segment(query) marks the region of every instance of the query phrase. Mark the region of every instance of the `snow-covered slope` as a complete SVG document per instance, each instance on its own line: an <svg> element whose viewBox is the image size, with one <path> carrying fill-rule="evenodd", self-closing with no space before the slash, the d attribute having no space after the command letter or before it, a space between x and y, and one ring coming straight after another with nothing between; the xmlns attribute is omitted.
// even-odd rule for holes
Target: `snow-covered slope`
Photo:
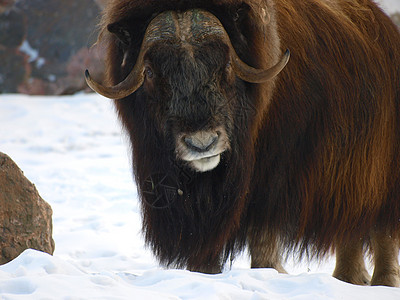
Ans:
<svg viewBox="0 0 400 300"><path fill-rule="evenodd" d="M0 267L0 299L253 299L379 299L400 299L400 289L381 287L358 287L341 282L329 276L334 266L333 259L321 265L304 263L297 265L288 261L288 269L292 275L282 275L271 269L250 270L246 255L234 264L232 269L218 275L204 275L181 270L162 270L143 244L140 232L140 211L138 207L136 189L131 177L128 150L109 100L96 95L79 94L71 97L32 97L16 95L0 95L0 151L9 154L24 171L26 176L35 183L40 193L53 206L54 234L56 250L53 256L28 249L11 263Z"/></svg>

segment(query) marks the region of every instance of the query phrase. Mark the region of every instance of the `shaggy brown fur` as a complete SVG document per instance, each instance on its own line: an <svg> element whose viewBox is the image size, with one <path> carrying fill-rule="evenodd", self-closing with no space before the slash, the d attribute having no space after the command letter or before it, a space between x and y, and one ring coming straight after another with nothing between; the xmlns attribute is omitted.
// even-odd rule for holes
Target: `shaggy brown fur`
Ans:
<svg viewBox="0 0 400 300"><path fill-rule="evenodd" d="M165 132L164 114L157 104L149 100L144 86L126 99L115 101L115 106L131 140L133 151L133 168L143 203L143 224L146 240L162 263L204 272L218 272L227 258L249 244L253 267L274 267L283 272L280 260L281 251L296 250L311 257L321 257L334 248L338 248L336 278L364 285L369 279L363 261L364 248L369 246L374 254L376 267L371 284L400 285L398 260L400 228L400 82L400 35L397 28L373 2L368 0L241 0L117 0L111 2L103 15L101 41L108 46L107 64L108 84L117 84L129 73L136 60L144 32L152 17L166 10L182 11L193 8L203 8L217 16L227 31L240 58L253 67L266 68L274 64L287 47L292 52L291 60L276 80L261 84L251 84L238 80L221 81L221 93L234 101L233 107L215 119L234 122L230 132L231 150L216 169L203 173L190 172L174 160L173 149ZM164 199L165 209L158 209L148 205L147 183L155 184L162 178L165 173L170 185L178 185L182 193L175 194L172 203ZM117 28L127 28L131 40L124 46ZM223 61L216 57L210 64Z"/></svg>

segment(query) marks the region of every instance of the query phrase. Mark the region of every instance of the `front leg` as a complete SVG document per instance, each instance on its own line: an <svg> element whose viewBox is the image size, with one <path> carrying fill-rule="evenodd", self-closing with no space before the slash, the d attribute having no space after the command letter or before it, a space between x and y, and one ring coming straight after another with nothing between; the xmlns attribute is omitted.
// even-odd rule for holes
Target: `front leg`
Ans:
<svg viewBox="0 0 400 300"><path fill-rule="evenodd" d="M192 272L196 272L208 274L217 274L222 272L222 269L220 265L212 264L206 264L208 265L196 266L190 265L187 266L187 270L191 271Z"/></svg>
<svg viewBox="0 0 400 300"><path fill-rule="evenodd" d="M384 230L374 230L371 234L371 240L372 250L374 258L375 267L373 275L371 282L371 285L382 285L396 287L400 287L400 270L398 258L399 254L400 242L398 238L392 236Z"/></svg>
<svg viewBox="0 0 400 300"><path fill-rule="evenodd" d="M187 270L194 272L198 272L208 274L217 274L222 272L222 265L220 257L216 258L215 257L206 259L198 257L190 258L187 264Z"/></svg>
<svg viewBox="0 0 400 300"><path fill-rule="evenodd" d="M338 279L350 283L360 285L369 285L370 280L370 276L367 271L365 266L364 257L364 251L363 246L364 244L362 240L354 240L347 243L341 243L336 246L336 266L334 271L333 276Z"/></svg>
<svg viewBox="0 0 400 300"><path fill-rule="evenodd" d="M255 235L250 235L249 240L249 249L251 257L251 268L273 268L280 273L287 273L285 269L283 268L282 263L281 248L279 244L279 240L277 236L271 233L265 231L263 233Z"/></svg>

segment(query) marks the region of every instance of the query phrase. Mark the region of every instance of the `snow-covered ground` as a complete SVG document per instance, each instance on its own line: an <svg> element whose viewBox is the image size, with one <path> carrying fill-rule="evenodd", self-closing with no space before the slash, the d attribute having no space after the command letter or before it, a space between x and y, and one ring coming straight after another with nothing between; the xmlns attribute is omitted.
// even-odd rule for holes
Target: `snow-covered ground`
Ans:
<svg viewBox="0 0 400 300"><path fill-rule="evenodd" d="M288 261L287 269L293 275L281 275L270 269L251 270L245 254L232 268L219 275L207 275L178 270L162 270L145 247L140 233L141 219L137 199L136 189L131 177L128 150L115 115L109 100L96 95L78 95L66 97L33 97L17 95L0 95L0 151L9 154L24 171L25 175L36 185L43 198L50 203L53 209L54 235L56 249L53 257L33 250L28 250L10 263L0 267L0 299L253 299L379 299L400 299L400 289L381 287L359 287L343 283L330 276L334 265L333 259L320 265L304 263L298 265Z"/></svg>
<svg viewBox="0 0 400 300"><path fill-rule="evenodd" d="M0 267L0 299L209 299L305 299L357 299L364 300L387 299L400 299L400 289L383 287L365 287L355 286L338 281L330 276L334 267L334 259L319 264L303 262L299 264L289 261L286 266L291 275L282 275L271 269L250 269L246 254L235 262L231 268L218 275L208 275L179 270L164 270L160 268L149 250L145 249L140 231L141 219L136 189L132 179L127 145L109 100L96 95L79 94L74 96L58 97L33 97L18 95L0 95L0 151L7 153L22 169L27 177L35 184L41 195L53 208L54 239L56 246L54 257L31 249L26 251L13 261ZM383 0L389 12L400 11L400 0Z"/></svg>

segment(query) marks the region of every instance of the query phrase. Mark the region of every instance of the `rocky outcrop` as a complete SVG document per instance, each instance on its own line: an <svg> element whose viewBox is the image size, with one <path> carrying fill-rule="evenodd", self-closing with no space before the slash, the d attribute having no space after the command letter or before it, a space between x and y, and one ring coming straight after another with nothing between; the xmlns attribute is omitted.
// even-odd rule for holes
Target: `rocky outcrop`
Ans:
<svg viewBox="0 0 400 300"><path fill-rule="evenodd" d="M97 37L96 27L101 9L97 0L24 0L14 1L0 1L0 93L9 92L7 93L20 92L30 94L69 94L86 88L83 76L85 68L92 63L93 54L89 50ZM79 61L79 70L75 69ZM8 63L5 67L3 62Z"/></svg>
<svg viewBox="0 0 400 300"><path fill-rule="evenodd" d="M29 248L53 254L55 246L52 236L52 210L49 204L42 199L34 185L27 179L17 165L6 155L0 152L0 264L7 263L16 257L25 250Z"/></svg>

